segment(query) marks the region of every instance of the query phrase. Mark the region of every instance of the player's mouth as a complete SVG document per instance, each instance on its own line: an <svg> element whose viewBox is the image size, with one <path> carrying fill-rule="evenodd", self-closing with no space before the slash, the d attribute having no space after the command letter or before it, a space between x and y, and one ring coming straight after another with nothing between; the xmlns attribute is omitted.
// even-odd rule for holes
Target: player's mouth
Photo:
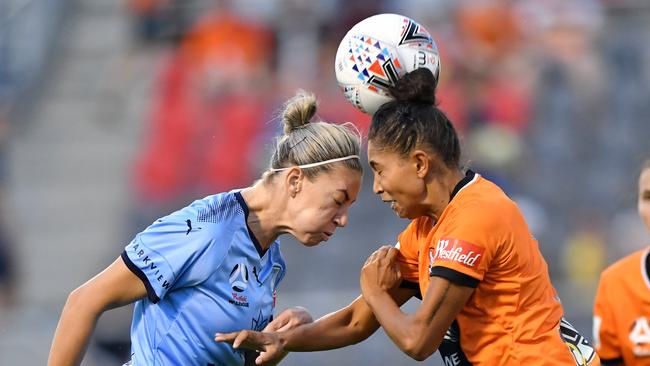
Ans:
<svg viewBox="0 0 650 366"><path fill-rule="evenodd" d="M391 209L395 210L395 207L397 203L395 200L381 200L384 202L390 204L391 208Z"/></svg>

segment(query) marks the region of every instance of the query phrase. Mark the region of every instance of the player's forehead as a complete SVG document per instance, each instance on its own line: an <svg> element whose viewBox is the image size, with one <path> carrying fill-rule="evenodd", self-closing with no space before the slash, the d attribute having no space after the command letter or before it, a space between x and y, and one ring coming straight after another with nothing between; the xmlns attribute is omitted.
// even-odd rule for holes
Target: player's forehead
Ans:
<svg viewBox="0 0 650 366"><path fill-rule="evenodd" d="M347 196L346 199L354 200L359 191L362 177L362 175L359 171L339 165L328 171L322 173L317 176L314 183L318 185L319 190L327 194L340 194Z"/></svg>
<svg viewBox="0 0 650 366"><path fill-rule="evenodd" d="M383 166L388 165L392 163L401 159L402 157L399 153L389 147L381 145L375 144L369 141L368 144L368 158L370 166L375 170Z"/></svg>

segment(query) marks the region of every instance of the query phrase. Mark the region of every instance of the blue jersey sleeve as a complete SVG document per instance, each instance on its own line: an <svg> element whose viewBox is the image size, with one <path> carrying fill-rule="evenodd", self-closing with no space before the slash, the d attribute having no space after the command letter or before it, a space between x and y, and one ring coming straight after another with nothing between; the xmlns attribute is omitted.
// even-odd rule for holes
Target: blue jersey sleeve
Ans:
<svg viewBox="0 0 650 366"><path fill-rule="evenodd" d="M155 304L170 291L174 289L195 285L204 281L218 268L228 252L229 241L224 238L218 238L219 234L213 224L201 222L201 226L192 224L192 220L172 215L157 221L135 237L126 247L122 254L122 258L128 268L142 280L147 290L149 299Z"/></svg>

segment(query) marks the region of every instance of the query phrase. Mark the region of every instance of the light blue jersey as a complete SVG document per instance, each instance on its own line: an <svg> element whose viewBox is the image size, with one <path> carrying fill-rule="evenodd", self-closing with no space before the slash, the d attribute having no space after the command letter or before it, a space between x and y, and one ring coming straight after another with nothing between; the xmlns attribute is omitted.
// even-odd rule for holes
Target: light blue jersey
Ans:
<svg viewBox="0 0 650 366"><path fill-rule="evenodd" d="M195 201L189 206L158 220L141 233L125 248L122 257L128 268L142 280L149 296L136 302L131 330L133 366L173 366L244 365L243 352L233 350L229 344L214 342L216 332L231 332L243 329L262 330L272 319L275 303L275 290L285 273L285 264L276 240L265 253L246 224L249 209L238 190L211 196Z"/></svg>

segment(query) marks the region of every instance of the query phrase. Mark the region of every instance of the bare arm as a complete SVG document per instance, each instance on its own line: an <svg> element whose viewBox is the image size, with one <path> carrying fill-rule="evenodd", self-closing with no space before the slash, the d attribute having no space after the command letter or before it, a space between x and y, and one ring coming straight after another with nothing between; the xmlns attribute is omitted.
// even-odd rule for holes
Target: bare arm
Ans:
<svg viewBox="0 0 650 366"><path fill-rule="evenodd" d="M94 329L97 320L104 311L131 303L147 295L146 289L142 281L127 268L122 259L118 258L110 266L81 286L71 292L63 309L53 340L48 360L48 366L79 365L87 348L88 341Z"/></svg>
<svg viewBox="0 0 650 366"><path fill-rule="evenodd" d="M399 278L399 269L395 261L397 250L391 247L382 247L368 259L362 270L360 281L363 295L378 321L395 344L403 351L411 357L420 361L426 359L437 350L448 328L474 292L474 288L458 285L440 277L432 277L421 305L415 314L406 314L401 311L398 304L394 301L389 292Z"/></svg>
<svg viewBox="0 0 650 366"><path fill-rule="evenodd" d="M388 335L398 347L412 358L421 361L427 358L437 350L447 330L474 291L474 288L458 285L440 277L432 277L426 294L421 305L414 314L406 314L402 312L394 301L385 293L380 293L369 296L368 301L375 315Z"/></svg>
<svg viewBox="0 0 650 366"><path fill-rule="evenodd" d="M364 340L374 333L380 326L371 309L363 297L359 296L356 300L346 307L330 314L324 316L313 323L304 325L288 332L278 333L286 351L315 351L339 348L358 343ZM400 306L413 296L415 291L410 289L396 288L387 294L396 305Z"/></svg>
<svg viewBox="0 0 650 366"><path fill-rule="evenodd" d="M372 334L378 329L379 325L370 308L361 295L348 306L325 316L313 323L305 324L288 331L276 333L265 333L246 330L225 334L217 334L215 341L232 343L234 348L247 348L262 351L255 363L262 364L275 359L285 351L318 351L339 348L361 342ZM396 288L391 290L389 295L395 303L401 305L415 295L416 291L412 289Z"/></svg>

